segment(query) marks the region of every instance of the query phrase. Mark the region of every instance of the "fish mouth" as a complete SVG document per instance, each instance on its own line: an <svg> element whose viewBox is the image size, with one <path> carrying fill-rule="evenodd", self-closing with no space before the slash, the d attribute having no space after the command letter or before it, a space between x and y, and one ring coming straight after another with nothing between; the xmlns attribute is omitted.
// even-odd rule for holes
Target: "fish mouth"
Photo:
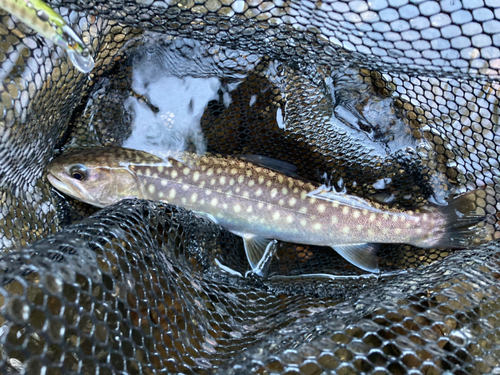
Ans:
<svg viewBox="0 0 500 375"><path fill-rule="evenodd" d="M50 173L47 173L47 178L54 188L74 198L79 199L74 193L68 186L67 183L65 183L58 178L54 175Z"/></svg>
<svg viewBox="0 0 500 375"><path fill-rule="evenodd" d="M47 176L47 178L49 181L53 186L55 188L58 190L62 191L66 190L66 185L60 180L55 176L50 173L48 173Z"/></svg>

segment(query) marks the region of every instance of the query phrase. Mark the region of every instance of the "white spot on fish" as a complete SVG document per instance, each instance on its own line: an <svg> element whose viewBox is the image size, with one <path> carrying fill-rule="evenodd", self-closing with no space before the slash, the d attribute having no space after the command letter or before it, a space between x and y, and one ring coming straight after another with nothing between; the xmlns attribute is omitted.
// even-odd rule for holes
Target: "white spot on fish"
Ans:
<svg viewBox="0 0 500 375"><path fill-rule="evenodd" d="M229 181L229 185L232 186L235 184L235 179L233 178L232 177Z"/></svg>
<svg viewBox="0 0 500 375"><path fill-rule="evenodd" d="M249 180L248 185L250 187L254 186L255 182L254 180Z"/></svg>
<svg viewBox="0 0 500 375"><path fill-rule="evenodd" d="M401 234L401 229L399 228L396 228L394 231L396 232L394 233L398 235Z"/></svg>
<svg viewBox="0 0 500 375"><path fill-rule="evenodd" d="M230 171L230 173L234 175L235 174L237 173L237 169L236 168L232 168Z"/></svg>
<svg viewBox="0 0 500 375"><path fill-rule="evenodd" d="M239 184L243 183L244 179L244 176L241 175L239 176L237 181L239 182L237 183L241 183Z"/></svg>
<svg viewBox="0 0 500 375"><path fill-rule="evenodd" d="M296 203L297 202L296 198L291 198L289 201L289 205L292 206L294 206Z"/></svg>
<svg viewBox="0 0 500 375"><path fill-rule="evenodd" d="M278 220L280 217L280 213L278 212L274 212L272 216L273 220Z"/></svg>
<svg viewBox="0 0 500 375"><path fill-rule="evenodd" d="M304 206L300 208L299 211L300 213L305 214L307 213L307 208Z"/></svg>
<svg viewBox="0 0 500 375"><path fill-rule="evenodd" d="M261 184L263 183L265 179L264 178L263 176L259 176L258 179L258 183Z"/></svg>
<svg viewBox="0 0 500 375"><path fill-rule="evenodd" d="M242 195L244 197L242 198L249 199L249 193L246 191L244 191Z"/></svg>
<svg viewBox="0 0 500 375"><path fill-rule="evenodd" d="M276 188L274 188L272 189L270 194L272 198L276 197L276 196L278 192Z"/></svg>
<svg viewBox="0 0 500 375"><path fill-rule="evenodd" d="M224 210L227 210L228 208L228 204L227 203L223 203L222 206Z"/></svg>
<svg viewBox="0 0 500 375"><path fill-rule="evenodd" d="M301 226L306 226L307 225L307 221L305 219L301 219L300 222Z"/></svg>
<svg viewBox="0 0 500 375"><path fill-rule="evenodd" d="M300 195L301 199L306 199L307 196L307 192L303 190Z"/></svg>
<svg viewBox="0 0 500 375"><path fill-rule="evenodd" d="M342 230L342 231L344 234L348 234L350 232L350 228L349 226L345 226Z"/></svg>
<svg viewBox="0 0 500 375"><path fill-rule="evenodd" d="M193 193L191 196L191 199L190 199L192 203L195 203L197 201L197 197L198 197L197 193Z"/></svg>
<svg viewBox="0 0 500 375"><path fill-rule="evenodd" d="M182 186L182 190L185 191L186 191L190 189L190 185L186 184L183 184Z"/></svg>
<svg viewBox="0 0 500 375"><path fill-rule="evenodd" d="M175 198L176 194L176 191L173 187L169 192L168 199L173 200Z"/></svg>
<svg viewBox="0 0 500 375"><path fill-rule="evenodd" d="M354 210L353 213L353 218L355 219L359 218L361 214L359 210Z"/></svg>
<svg viewBox="0 0 500 375"><path fill-rule="evenodd" d="M318 231L319 230L320 230L322 226L321 225L320 223L316 223L313 225L313 229Z"/></svg>
<svg viewBox="0 0 500 375"><path fill-rule="evenodd" d="M223 185L226 183L226 178L225 176L221 176L219 180L219 182L222 186Z"/></svg>
<svg viewBox="0 0 500 375"><path fill-rule="evenodd" d="M343 207L342 212L344 215L348 215L350 210L349 209L348 207Z"/></svg>
<svg viewBox="0 0 500 375"><path fill-rule="evenodd" d="M151 171L148 167L145 171L145 175L149 177L150 175L151 177Z"/></svg>
<svg viewBox="0 0 500 375"><path fill-rule="evenodd" d="M148 187L148 191L150 194L154 194L155 190L155 186L153 184L149 184Z"/></svg>
<svg viewBox="0 0 500 375"><path fill-rule="evenodd" d="M214 171L213 168L209 168L207 171L207 176L209 176L213 175Z"/></svg>
<svg viewBox="0 0 500 375"><path fill-rule="evenodd" d="M200 177L200 173L197 171L195 171L193 175L193 179L194 181L198 181Z"/></svg>
<svg viewBox="0 0 500 375"><path fill-rule="evenodd" d="M263 194L263 190L262 189L258 189L255 194L257 197L261 196Z"/></svg>
<svg viewBox="0 0 500 375"><path fill-rule="evenodd" d="M246 209L247 214L248 213L251 213L253 211L253 207L252 205L248 205Z"/></svg>
<svg viewBox="0 0 500 375"><path fill-rule="evenodd" d="M398 218L398 216L397 215L393 215L392 217L392 221L395 222L397 222Z"/></svg>
<svg viewBox="0 0 500 375"><path fill-rule="evenodd" d="M325 212L326 208L325 204L319 204L317 207L318 212L323 213Z"/></svg>
<svg viewBox="0 0 500 375"><path fill-rule="evenodd" d="M267 187L269 187L273 184L272 183L271 181L267 181L266 184Z"/></svg>
<svg viewBox="0 0 500 375"><path fill-rule="evenodd" d="M374 222L376 219L376 215L375 213L371 213L371 216L370 214L369 220L370 222Z"/></svg>
<svg viewBox="0 0 500 375"><path fill-rule="evenodd" d="M185 197L182 197L181 200L182 204L186 204L187 200Z"/></svg>
<svg viewBox="0 0 500 375"><path fill-rule="evenodd" d="M368 237L369 236L374 236L374 230L371 228L367 230Z"/></svg>
<svg viewBox="0 0 500 375"><path fill-rule="evenodd" d="M284 205L284 199L280 199L278 202L279 205L282 206Z"/></svg>
<svg viewBox="0 0 500 375"><path fill-rule="evenodd" d="M210 206L216 207L218 204L218 200L215 198L213 198L210 203L212 205Z"/></svg>
<svg viewBox="0 0 500 375"><path fill-rule="evenodd" d="M169 182L165 179L162 179L160 182L162 186L166 186L168 183Z"/></svg>
<svg viewBox="0 0 500 375"><path fill-rule="evenodd" d="M213 177L210 181L211 186L212 185L215 185L216 181L215 177L214 179Z"/></svg>
<svg viewBox="0 0 500 375"><path fill-rule="evenodd" d="M287 223L292 223L293 221L293 216L291 215L287 215L286 220Z"/></svg>
<svg viewBox="0 0 500 375"><path fill-rule="evenodd" d="M331 223L334 225L338 223L338 218L336 216L332 216L331 219Z"/></svg>
<svg viewBox="0 0 500 375"><path fill-rule="evenodd" d="M172 178L177 178L178 174L179 173L175 170L173 170L171 174Z"/></svg>
<svg viewBox="0 0 500 375"><path fill-rule="evenodd" d="M242 206L239 204L235 204L233 207L234 212L236 213L240 213L242 209Z"/></svg>
<svg viewBox="0 0 500 375"><path fill-rule="evenodd" d="M262 202L258 202L257 207L259 208L257 209L262 209L264 207L264 203Z"/></svg>
<svg viewBox="0 0 500 375"><path fill-rule="evenodd" d="M160 191L158 194L159 199L160 198L164 198L164 193Z"/></svg>
<svg viewBox="0 0 500 375"><path fill-rule="evenodd" d="M282 194L286 195L288 193L288 189L284 187L282 189Z"/></svg>
<svg viewBox="0 0 500 375"><path fill-rule="evenodd" d="M383 219L385 220L389 220L390 217L389 214L385 213L383 215Z"/></svg>

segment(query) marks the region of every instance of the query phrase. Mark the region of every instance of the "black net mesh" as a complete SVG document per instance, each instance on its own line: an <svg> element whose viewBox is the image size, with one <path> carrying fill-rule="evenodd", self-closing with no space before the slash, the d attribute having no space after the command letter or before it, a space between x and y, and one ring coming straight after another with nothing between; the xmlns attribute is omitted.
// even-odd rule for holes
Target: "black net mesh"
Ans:
<svg viewBox="0 0 500 375"><path fill-rule="evenodd" d="M391 1L387 0L338 2L231 0L49 2L92 48L96 65L89 76L74 69L64 52L39 37L26 25L1 10L0 30L0 246L5 254L0 259L0 374L259 373L316 374L326 371L341 374L500 374L499 318L500 156L499 88L500 64L500 8L495 0ZM442 201L456 193L477 189L475 205L488 219L478 234L477 247L469 250L421 249L403 245L384 245L379 253L382 276L364 275L328 248L279 243L277 259L272 260L268 278L243 277L223 271L222 264L243 276L248 269L241 239L194 214L170 205L129 199L100 211L55 192L42 175L51 157L76 146L127 145L141 121L157 131L148 119L162 117L164 139L147 141L159 150L181 139L185 149L238 155L259 154L295 164L299 176L319 182L342 183L349 193L398 207L413 207ZM191 113L197 113L197 126L171 133L172 126L183 119L169 116L160 99L147 95L145 72L175 93L182 89L167 75L195 87L212 87L204 105L188 102ZM339 275L333 279L319 274Z"/></svg>

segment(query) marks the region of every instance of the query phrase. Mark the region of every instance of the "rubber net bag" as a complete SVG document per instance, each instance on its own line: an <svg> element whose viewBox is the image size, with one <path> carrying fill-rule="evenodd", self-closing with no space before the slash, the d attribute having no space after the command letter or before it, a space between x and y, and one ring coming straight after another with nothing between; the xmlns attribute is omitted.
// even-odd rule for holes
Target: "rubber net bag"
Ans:
<svg viewBox="0 0 500 375"><path fill-rule="evenodd" d="M500 127L499 123L500 7L495 0L391 1L226 0L106 1L49 1L91 48L96 66L89 75L76 71L64 52L6 13L0 11L0 247L0 374L158 374L162 373L281 374L500 374L500 245ZM43 175L50 159L69 148L114 145L155 150L170 148L237 155L261 155L294 164L300 177L341 187L349 193L396 207L418 207L430 202L442 204L453 195L477 189L474 202L477 212L488 217L470 250L422 249L404 245L384 245L379 253L381 274L367 276L328 248L280 243L266 278L244 276L249 269L240 238L189 211L164 203L127 199L100 211L55 192Z"/></svg>

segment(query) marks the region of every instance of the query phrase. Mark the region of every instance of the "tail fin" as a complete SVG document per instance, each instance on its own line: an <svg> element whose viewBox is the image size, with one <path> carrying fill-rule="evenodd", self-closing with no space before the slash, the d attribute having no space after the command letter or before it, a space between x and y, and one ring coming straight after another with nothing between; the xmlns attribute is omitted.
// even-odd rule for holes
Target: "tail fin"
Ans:
<svg viewBox="0 0 500 375"><path fill-rule="evenodd" d="M481 229L474 225L486 220L486 216L477 213L477 206L476 202L478 190L474 190L458 197L449 202L448 206L439 207L444 219L443 229L440 236L435 243L433 247L442 248L464 248L472 245L474 239L480 236Z"/></svg>

